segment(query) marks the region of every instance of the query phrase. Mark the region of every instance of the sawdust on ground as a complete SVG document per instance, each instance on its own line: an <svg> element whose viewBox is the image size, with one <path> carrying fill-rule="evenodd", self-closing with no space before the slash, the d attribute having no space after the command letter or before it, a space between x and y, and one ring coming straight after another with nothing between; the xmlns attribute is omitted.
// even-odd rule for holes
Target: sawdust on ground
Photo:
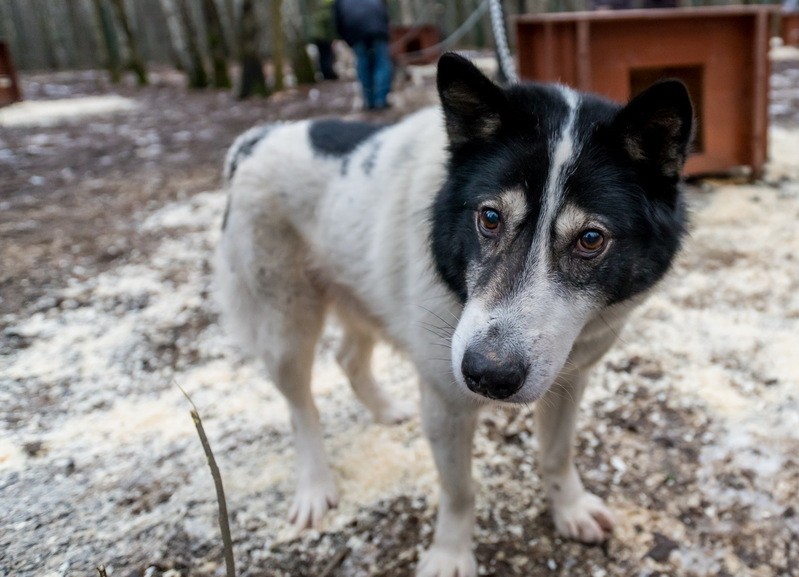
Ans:
<svg viewBox="0 0 799 577"><path fill-rule="evenodd" d="M125 190L128 223L122 229L105 219L99 245L88 237L70 252L71 233L60 245L49 244L41 228L60 215L36 190L34 162L26 157L17 163L18 174L2 183L18 192L2 202L34 224L4 220L4 255L22 259L4 275L0 393L0 574L27 577L85 575L104 563L112 576L219 576L222 564L213 487L178 381L199 407L224 476L240 575L315 576L336 556L338 577L410 575L420 552L430 541L436 496L435 471L417 420L390 429L370 423L332 357L339 330L330 325L320 344L313 378L328 447L343 496L325 531L291 538L284 518L292 492L293 454L284 404L256 364L241 358L219 329L209 293L209 257L218 234L226 193L214 189L213 172L236 127L217 128L226 121L220 102L192 95L189 105L212 114L208 145L198 145L200 165L180 153L193 150L196 134L174 143L143 116L157 94L130 92L141 104L121 118L94 121L98 125L130 127L142 150L157 143L168 160L156 179L141 166L157 166L144 152L134 163L124 160L124 142L112 138L106 154L121 162L119 171L105 169L96 149L74 180L52 186L60 207L89 229L93 220L68 200L92 179L113 211L112 191ZM478 498L476 544L481 576L785 576L799 574L799 214L799 126L786 119L772 130L773 160L765 182L750 185L706 184L689 192L693 213L692 235L672 275L631 320L618 344L599 365L584 404L578 438L578 463L587 484L616 510L621 524L611 540L599 548L563 541L555 535L541 491L530 410L485 412L474 448ZM11 154L34 156L77 138L87 127L61 126L2 133L4 141L25 144ZM413 369L389 347L378 348L374 365L382 385L395 395L417 398ZM239 124L268 113L250 105L235 105ZM329 89L343 98L339 111L351 112L352 86ZM288 99L299 115L309 114L307 93ZM26 266L47 264L54 258L59 275L26 271ZM149 177L152 199L135 201L135 191ZM33 237L42 248L31 258L24 245ZM171 168L190 177L172 181ZM111 258L96 255L118 244ZM414 95L407 110L425 102ZM102 213L87 195L77 197ZM23 277L35 280L18 288Z"/></svg>

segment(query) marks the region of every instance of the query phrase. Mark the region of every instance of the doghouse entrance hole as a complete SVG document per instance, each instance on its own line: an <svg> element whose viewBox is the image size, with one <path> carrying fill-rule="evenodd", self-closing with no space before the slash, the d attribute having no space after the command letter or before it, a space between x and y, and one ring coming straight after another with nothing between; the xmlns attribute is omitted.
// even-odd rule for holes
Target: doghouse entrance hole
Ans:
<svg viewBox="0 0 799 577"><path fill-rule="evenodd" d="M417 36L407 41L404 48L404 52L407 54L418 52L422 50L422 46L421 39Z"/></svg>
<svg viewBox="0 0 799 577"><path fill-rule="evenodd" d="M704 153L704 128L701 117L701 112L703 108L704 93L703 74L703 66L698 65L694 66L646 68L635 68L630 70L630 95L635 96L657 81L665 79L675 78L684 82L687 87L693 103L698 126L695 135L692 150L696 153Z"/></svg>

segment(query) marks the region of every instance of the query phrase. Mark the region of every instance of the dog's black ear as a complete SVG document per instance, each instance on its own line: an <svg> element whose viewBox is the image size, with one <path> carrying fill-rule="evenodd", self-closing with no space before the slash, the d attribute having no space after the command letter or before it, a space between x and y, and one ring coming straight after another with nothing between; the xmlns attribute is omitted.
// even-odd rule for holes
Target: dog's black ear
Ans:
<svg viewBox="0 0 799 577"><path fill-rule="evenodd" d="M445 116L446 126L450 141L455 146L478 140L490 140L501 127L501 112L505 97L501 89L488 79L477 67L464 57L451 53L446 53L438 60L437 85Z"/></svg>
<svg viewBox="0 0 799 577"><path fill-rule="evenodd" d="M661 176L670 181L678 181L688 153L692 135L693 119L693 109L689 94L684 84L678 80L666 80L656 83L635 97L617 115L614 124L621 137L622 146L631 159L647 168L654 174Z"/></svg>

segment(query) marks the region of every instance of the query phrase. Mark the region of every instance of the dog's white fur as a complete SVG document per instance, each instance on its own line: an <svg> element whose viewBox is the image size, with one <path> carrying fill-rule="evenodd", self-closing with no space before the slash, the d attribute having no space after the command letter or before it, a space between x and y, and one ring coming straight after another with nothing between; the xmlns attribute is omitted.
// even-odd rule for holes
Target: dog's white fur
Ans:
<svg viewBox="0 0 799 577"><path fill-rule="evenodd" d="M310 146L307 121L276 126L237 167L231 182L231 197L226 229L217 253L216 280L224 316L249 352L264 360L270 375L289 403L297 454L297 493L289 515L297 528L316 526L338 499L334 478L326 459L318 415L310 391L310 372L315 344L328 309L334 310L345 328L339 359L357 395L379 422L393 423L411 415L410 408L380 391L369 366L375 336L386 338L409 355L418 370L422 389L421 406L424 431L430 440L442 487L435 539L416 570L419 577L471 577L477 573L472 548L475 497L471 479L471 446L480 402L464 385L459 367L464 348L479 334L487 316L505 315L517 328L517 338L541 344L541 363L520 393L527 400L542 399L536 406L536 426L542 453L542 472L559 533L586 542L600 542L615 522L602 501L584 489L572 460L576 409L585 385L586 372L610 347L633 302L603 311L601 319L589 304L562 304L533 255L526 269L528 286L511 304L491 305L479 299L469 301L464 310L437 277L429 245L431 203L445 176L447 137L440 108L423 110L372 137L380 140L379 152L362 145L349 157L350 169L342 176L340 157L321 158ZM546 202L559 203L558 186L575 145L568 124L560 138ZM452 363L442 360L442 347L452 341ZM582 217L572 213L559 227L569 229ZM550 325L556 324L561 336L556 339ZM373 160L370 172L359 168ZM558 386L547 389L554 378Z"/></svg>

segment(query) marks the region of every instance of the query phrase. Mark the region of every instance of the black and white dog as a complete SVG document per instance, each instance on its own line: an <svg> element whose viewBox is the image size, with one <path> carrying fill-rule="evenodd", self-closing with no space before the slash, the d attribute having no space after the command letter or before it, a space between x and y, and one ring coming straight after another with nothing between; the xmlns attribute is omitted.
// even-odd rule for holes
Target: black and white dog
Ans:
<svg viewBox="0 0 799 577"><path fill-rule="evenodd" d="M215 269L223 315L246 349L264 360L271 378L289 402L297 455L297 493L289 515L296 528L316 526L338 499L335 481L325 455L317 410L310 392L311 364L327 310L334 310L345 329L338 358L358 397L381 423L397 422L413 413L407 402L387 396L376 384L369 363L376 336L386 338L409 355L420 374L422 425L431 445L442 488L434 541L418 565L417 576L468 577L477 574L472 548L474 497L470 472L472 439L480 406L489 402L536 403L535 419L541 450L541 471L559 533L587 543L604 540L615 522L601 499L585 490L572 460L576 410L590 370L614 342L627 315L664 276L678 251L687 224L679 182L692 131L692 106L685 88L679 81L658 82L623 107L561 86L525 84L500 89L460 55L447 54L439 61L437 82L442 106L421 111L390 127L324 119L259 127L240 136L228 154L226 168L230 197ZM452 350L444 362L431 340Z"/></svg>

